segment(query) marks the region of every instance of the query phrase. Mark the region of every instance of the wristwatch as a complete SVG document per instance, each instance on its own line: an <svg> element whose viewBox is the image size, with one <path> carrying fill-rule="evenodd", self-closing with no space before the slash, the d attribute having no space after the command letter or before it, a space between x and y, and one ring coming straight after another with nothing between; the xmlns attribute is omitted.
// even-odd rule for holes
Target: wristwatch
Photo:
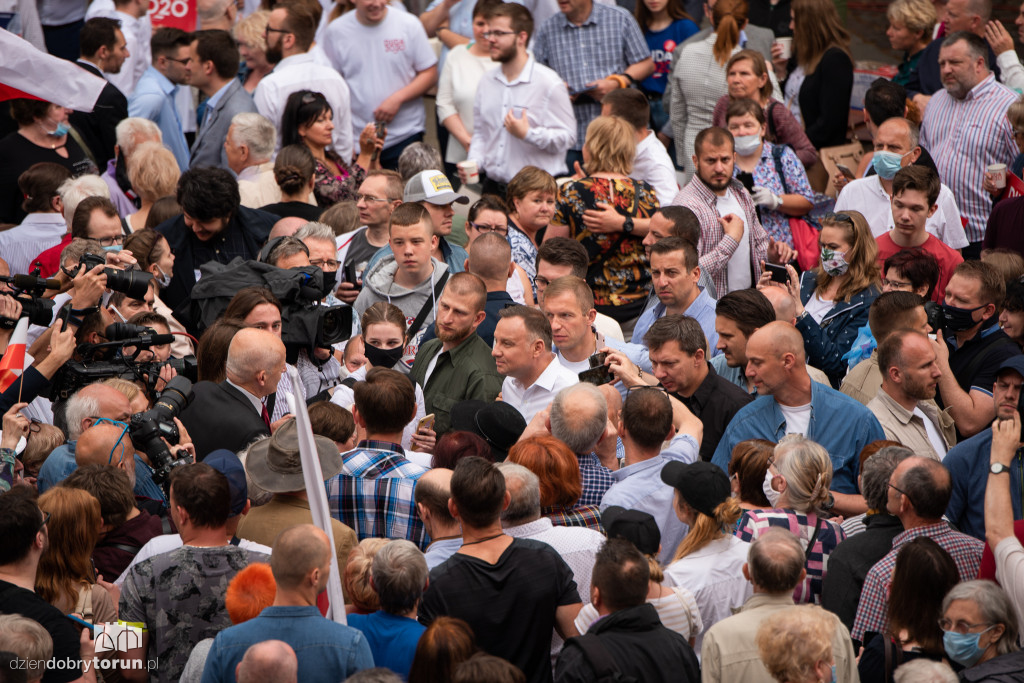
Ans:
<svg viewBox="0 0 1024 683"><path fill-rule="evenodd" d="M990 467L990 473L998 475L1004 473L1009 473L1010 469L1006 466L1001 463L993 463Z"/></svg>
<svg viewBox="0 0 1024 683"><path fill-rule="evenodd" d="M626 234L631 234L634 229L634 221L632 216L626 216L624 222L622 226L622 231Z"/></svg>

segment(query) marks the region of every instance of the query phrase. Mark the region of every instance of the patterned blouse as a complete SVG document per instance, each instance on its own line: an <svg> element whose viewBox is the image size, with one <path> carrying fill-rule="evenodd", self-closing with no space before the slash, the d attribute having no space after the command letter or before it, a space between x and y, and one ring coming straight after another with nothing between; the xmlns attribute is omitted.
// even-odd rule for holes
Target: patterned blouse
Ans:
<svg viewBox="0 0 1024 683"><path fill-rule="evenodd" d="M793 150L787 146L783 146L780 162L785 178L785 186L779 177L773 156L773 144L764 140L761 157L753 173L753 185L767 188L776 195L797 194L814 203L814 193L809 184L805 169ZM777 241L783 241L791 247L794 247L789 224L789 216L778 210L768 210L759 207L758 212L763 226L771 238ZM739 177L742 172L737 164L734 168L734 177Z"/></svg>
<svg viewBox="0 0 1024 683"><path fill-rule="evenodd" d="M587 276L588 283L594 291L596 306L642 306L648 295L651 281L641 237L634 237L621 232L605 234L592 234L583 224L583 213L600 202L613 204L619 213L638 218L649 218L659 206L654 190L647 182L630 180L586 177L581 180L567 183L560 187L557 208L551 224L568 226L569 237L577 240L586 248L590 259L590 269Z"/></svg>
<svg viewBox="0 0 1024 683"><path fill-rule="evenodd" d="M538 253L538 249L524 231L523 231L510 219L508 223L507 239L511 247L513 261L523 269L529 277L531 284L536 276L536 260Z"/></svg>
<svg viewBox="0 0 1024 683"><path fill-rule="evenodd" d="M366 172L358 164L348 165L333 150L327 149L325 152L327 156L341 171L342 175L335 175L320 159L316 160L315 178L313 191L318 206L325 209L341 201L355 201L359 186L365 178Z"/></svg>

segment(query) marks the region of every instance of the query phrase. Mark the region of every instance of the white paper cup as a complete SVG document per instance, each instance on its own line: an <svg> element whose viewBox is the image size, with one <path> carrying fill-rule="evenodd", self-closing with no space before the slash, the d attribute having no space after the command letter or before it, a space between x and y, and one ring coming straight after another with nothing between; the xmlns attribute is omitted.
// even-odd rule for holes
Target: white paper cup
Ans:
<svg viewBox="0 0 1024 683"><path fill-rule="evenodd" d="M780 37L775 39L776 43L782 46L782 52L780 57L787 60L792 56L792 37Z"/></svg>
<svg viewBox="0 0 1024 683"><path fill-rule="evenodd" d="M1000 189L1006 187L1006 164L994 164L987 166L987 172L989 173L996 188Z"/></svg>
<svg viewBox="0 0 1024 683"><path fill-rule="evenodd" d="M478 165L476 161L472 160L466 160L457 163L457 168L462 171L467 184L475 184L480 182Z"/></svg>

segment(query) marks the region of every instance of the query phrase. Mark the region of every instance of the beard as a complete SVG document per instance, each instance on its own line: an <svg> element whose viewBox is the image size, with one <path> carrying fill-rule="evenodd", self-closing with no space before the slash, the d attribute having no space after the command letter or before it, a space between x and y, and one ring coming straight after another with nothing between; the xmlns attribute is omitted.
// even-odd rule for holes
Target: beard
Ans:
<svg viewBox="0 0 1024 683"><path fill-rule="evenodd" d="M268 63L276 65L278 63L284 58L281 49L280 40L276 45L272 46L268 44L265 52L265 56Z"/></svg>
<svg viewBox="0 0 1024 683"><path fill-rule="evenodd" d="M515 44L500 52L497 56L492 58L492 61L504 64L513 61L517 55L517 50Z"/></svg>
<svg viewBox="0 0 1024 683"><path fill-rule="evenodd" d="M444 343L460 342L464 340L473 333L473 328L470 326L453 330L449 332L444 330L435 322L435 332L438 339Z"/></svg>
<svg viewBox="0 0 1024 683"><path fill-rule="evenodd" d="M934 398L936 394L937 385L934 385L930 382L919 382L908 379L904 387L905 393L910 397L918 401L927 400Z"/></svg>

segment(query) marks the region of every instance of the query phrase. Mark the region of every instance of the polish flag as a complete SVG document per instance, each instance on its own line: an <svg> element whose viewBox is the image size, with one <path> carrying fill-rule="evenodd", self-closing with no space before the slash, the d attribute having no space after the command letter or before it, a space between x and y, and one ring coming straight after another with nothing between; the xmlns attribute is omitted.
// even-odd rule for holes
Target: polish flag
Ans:
<svg viewBox="0 0 1024 683"><path fill-rule="evenodd" d="M28 98L45 100L76 111L91 112L106 83L104 79L89 73L72 62L55 57L39 50L27 41L8 31L0 29L0 81L0 100L19 98Z"/></svg>
<svg viewBox="0 0 1024 683"><path fill-rule="evenodd" d="M28 317L20 317L6 350L0 361L0 392L4 391L14 383L24 370L27 343Z"/></svg>

